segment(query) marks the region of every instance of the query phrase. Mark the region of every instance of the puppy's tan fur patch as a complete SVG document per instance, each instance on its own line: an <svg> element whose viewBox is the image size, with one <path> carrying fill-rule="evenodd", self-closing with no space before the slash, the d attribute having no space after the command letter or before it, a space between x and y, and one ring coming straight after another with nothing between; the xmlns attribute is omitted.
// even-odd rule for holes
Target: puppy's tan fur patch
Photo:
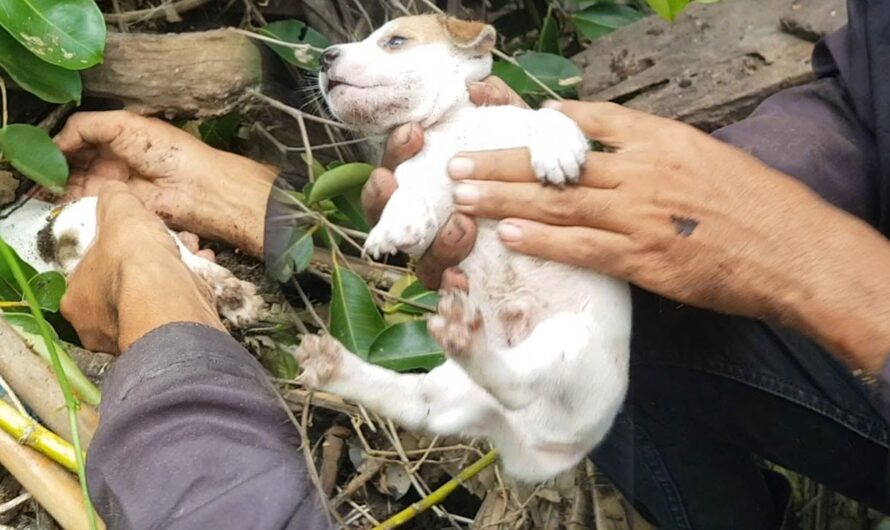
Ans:
<svg viewBox="0 0 890 530"><path fill-rule="evenodd" d="M387 40L393 36L400 36L405 37L417 43L450 42L459 48L471 48L481 53L486 53L494 46L496 33L492 27L481 22L472 21L465 21L443 15L419 15L395 19L392 23L392 29L383 39Z"/></svg>

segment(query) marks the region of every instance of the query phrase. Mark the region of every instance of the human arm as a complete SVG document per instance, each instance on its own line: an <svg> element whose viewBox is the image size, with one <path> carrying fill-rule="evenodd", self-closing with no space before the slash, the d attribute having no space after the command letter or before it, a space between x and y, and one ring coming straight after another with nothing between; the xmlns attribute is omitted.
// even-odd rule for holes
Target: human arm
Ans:
<svg viewBox="0 0 890 530"><path fill-rule="evenodd" d="M107 181L121 181L153 211L174 227L192 232L207 238L224 241L256 257L262 257L266 205L276 174L274 169L234 154L212 148L186 132L160 120L145 117L124 111L78 113L72 116L54 140L68 158L72 169L68 191L69 196L93 195Z"/></svg>
<svg viewBox="0 0 890 530"><path fill-rule="evenodd" d="M98 238L69 279L69 289L62 302L62 311L88 347L124 352L104 380L99 426L87 456L87 476L94 505L110 528L132 529L147 528L281 528L320 529L328 526L298 448L299 440L262 368L242 347L224 332L206 290L181 262L175 244L162 224L120 183L104 187L99 193Z"/></svg>

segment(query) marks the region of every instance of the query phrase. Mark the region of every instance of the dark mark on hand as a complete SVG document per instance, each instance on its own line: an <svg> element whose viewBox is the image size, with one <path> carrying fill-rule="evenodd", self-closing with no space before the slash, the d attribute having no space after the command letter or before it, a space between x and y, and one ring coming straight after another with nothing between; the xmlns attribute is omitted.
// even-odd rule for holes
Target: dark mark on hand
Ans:
<svg viewBox="0 0 890 530"><path fill-rule="evenodd" d="M677 234L683 237L690 237L701 222L692 218L678 216L676 215L671 215L671 222L674 224Z"/></svg>

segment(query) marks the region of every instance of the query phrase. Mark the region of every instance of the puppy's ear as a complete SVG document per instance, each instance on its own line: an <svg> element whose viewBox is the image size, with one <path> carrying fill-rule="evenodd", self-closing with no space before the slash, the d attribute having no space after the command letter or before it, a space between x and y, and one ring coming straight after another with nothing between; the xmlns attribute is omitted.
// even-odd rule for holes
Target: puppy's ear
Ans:
<svg viewBox="0 0 890 530"><path fill-rule="evenodd" d="M475 54L489 54L496 44L496 31L493 26L474 21L466 21L451 17L440 15L439 20L449 38L458 48L471 51Z"/></svg>

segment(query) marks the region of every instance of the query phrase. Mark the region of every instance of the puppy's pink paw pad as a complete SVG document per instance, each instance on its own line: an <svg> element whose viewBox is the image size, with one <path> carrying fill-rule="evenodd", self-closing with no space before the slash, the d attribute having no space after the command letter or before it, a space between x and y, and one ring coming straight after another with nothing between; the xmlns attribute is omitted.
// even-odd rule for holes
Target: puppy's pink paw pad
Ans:
<svg viewBox="0 0 890 530"><path fill-rule="evenodd" d="M464 357L472 354L472 349L483 329L483 321L481 313L464 292L455 290L446 293L440 298L437 315L430 318L428 322L428 328L431 334L444 349L446 354L453 357Z"/></svg>
<svg viewBox="0 0 890 530"><path fill-rule="evenodd" d="M321 336L317 335L305 335L295 355L301 370L299 381L309 388L322 388L337 376L342 359L343 347L332 337L328 335Z"/></svg>

